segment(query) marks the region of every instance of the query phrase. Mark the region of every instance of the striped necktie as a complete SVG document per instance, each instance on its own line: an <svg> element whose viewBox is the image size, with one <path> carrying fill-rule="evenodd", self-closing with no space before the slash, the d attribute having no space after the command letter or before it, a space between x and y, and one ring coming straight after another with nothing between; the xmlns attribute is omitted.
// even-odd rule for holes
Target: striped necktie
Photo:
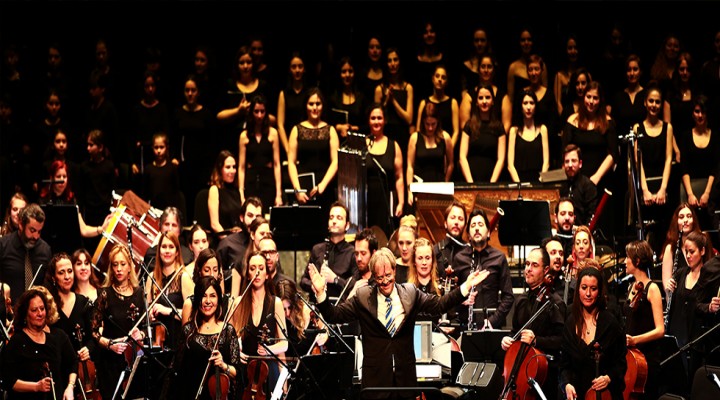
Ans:
<svg viewBox="0 0 720 400"><path fill-rule="evenodd" d="M386 297L387 311L386 309L385 318L386 322L385 326L392 337L396 330L395 323L395 319L393 313L392 301L391 297Z"/></svg>

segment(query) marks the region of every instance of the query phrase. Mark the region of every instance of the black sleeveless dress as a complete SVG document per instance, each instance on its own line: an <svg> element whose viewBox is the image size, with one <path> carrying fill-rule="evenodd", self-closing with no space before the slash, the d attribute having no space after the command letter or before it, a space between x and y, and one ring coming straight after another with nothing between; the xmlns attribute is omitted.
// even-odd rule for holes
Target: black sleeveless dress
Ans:
<svg viewBox="0 0 720 400"><path fill-rule="evenodd" d="M386 152L381 155L368 154L368 159L366 163L367 175L367 217L368 227L377 226L381 228L389 238L393 230L392 225L392 218L393 214L390 209L390 197L394 198L395 178L394 159L395 161L395 143L392 139L388 138ZM377 163L381 166L384 171L379 169Z"/></svg>
<svg viewBox="0 0 720 400"><path fill-rule="evenodd" d="M310 128L306 127L301 124L297 124L298 138L297 150L298 174L309 173L313 173L315 177L315 185L318 185L323 179L330 165L330 130L331 126L328 124L319 128ZM337 177L335 176L330 182L322 195L318 195L311 203L319 205L326 209L337 199ZM308 186L308 190L313 189Z"/></svg>
<svg viewBox="0 0 720 400"><path fill-rule="evenodd" d="M469 136L469 142L467 158L474 183L485 183L489 182L497 161L497 151L499 138L505 134L501 125L499 123L495 128L486 122L481 122L478 132L471 132L467 123L462 133Z"/></svg>
<svg viewBox="0 0 720 400"><path fill-rule="evenodd" d="M248 134L249 141L246 147L246 164L245 169L244 192L246 198L254 196L261 199L266 212L273 205L276 193L275 180L273 166L273 145L269 140L267 135L263 134L258 142L255 135Z"/></svg>
<svg viewBox="0 0 720 400"><path fill-rule="evenodd" d="M446 144L443 139L433 148L427 148L424 135L418 132L415 158L414 173L425 182L444 182L445 178L444 170L444 166L446 150Z"/></svg>
<svg viewBox="0 0 720 400"><path fill-rule="evenodd" d="M636 336L648 332L655 328L652 306L647 297L650 285L658 285L651 281L648 287L644 288L642 293L635 294L640 297L637 302L636 308L630 308L630 302L625 302L623 308L623 314L626 319L626 324L625 331L627 335ZM645 390L646 398L651 399L657 398L655 391L659 384L660 363L662 360L662 354L659 340L655 340L637 345L638 350L645 356L648 366L648 379L645 386Z"/></svg>
<svg viewBox="0 0 720 400"><path fill-rule="evenodd" d="M539 132L532 141L526 141L518 131L515 141L515 155L514 164L521 182L537 182L539 178L539 174L542 168L543 158L542 137Z"/></svg>

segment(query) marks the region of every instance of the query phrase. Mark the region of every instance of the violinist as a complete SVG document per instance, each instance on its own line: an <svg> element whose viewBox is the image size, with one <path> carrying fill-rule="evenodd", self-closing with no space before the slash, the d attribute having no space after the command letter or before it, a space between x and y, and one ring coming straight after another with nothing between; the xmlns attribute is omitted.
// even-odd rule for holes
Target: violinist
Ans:
<svg viewBox="0 0 720 400"><path fill-rule="evenodd" d="M162 233L157 248L156 264L154 269L152 278L147 279L145 289L148 304L152 303L159 294L161 290L169 284L164 296L157 301L149 312L151 322L159 322L166 334L166 339L163 346L176 349L181 339L181 316L178 311L182 308L184 301L193 292L193 284L189 275L185 271L175 274L179 270L185 270L178 238L173 232Z"/></svg>
<svg viewBox="0 0 720 400"><path fill-rule="evenodd" d="M178 372L177 384L173 385L177 390L180 399L194 399L199 388L202 384L201 399L216 398L214 393L209 392L211 387L223 388L223 379L227 383L225 397L221 396L223 400L236 397L235 383L240 363L240 348L236 332L232 324L224 324L223 317L227 311L223 309L221 302L222 294L220 281L216 277L204 276L197 281L192 297L192 307L190 320L182 326L183 339L180 344L175 362ZM219 382L215 379L221 374L226 374ZM221 383L216 386L208 383L214 380ZM203 375L209 362L209 367L203 382Z"/></svg>
<svg viewBox="0 0 720 400"><path fill-rule="evenodd" d="M93 273L93 269L91 260L92 258L89 252L86 249L82 248L75 251L72 256L72 260L74 268L74 280L73 291L78 294L85 295L93 306L97 299L98 294L98 290L101 286L97 276Z"/></svg>
<svg viewBox="0 0 720 400"><path fill-rule="evenodd" d="M48 298L42 290L37 287L32 287L19 296L15 311L15 333L1 353L0 363L3 389L8 393L7 400L30 399L44 400L49 397L66 400L72 400L77 368L77 357L67 335L60 329L49 329L47 324L49 308Z"/></svg>
<svg viewBox="0 0 720 400"><path fill-rule="evenodd" d="M54 298L58 309L58 320L52 325L62 330L68 335L80 361L87 363L95 350L96 344L92 337L91 318L93 308L88 298L71 290L74 285L74 269L69 255L65 253L58 253L50 260L43 284ZM83 378L90 379L93 377L83 376Z"/></svg>
<svg viewBox="0 0 720 400"><path fill-rule="evenodd" d="M285 320L282 301L274 295L274 290L272 284L267 275L266 264L266 259L260 251L253 251L247 258L247 266L241 284L241 296L247 287L249 288L239 301L231 320L234 327L240 338L241 346L241 364L249 364L253 361L266 363L269 369L267 379L263 382L255 382L253 377L240 376L241 380L248 378L248 385L253 384L264 387L266 393L271 393L267 389L275 387L279 374L279 367L272 354L279 355L287 351L288 343L279 329L278 325L285 331ZM266 339L277 339L270 343L262 343Z"/></svg>
<svg viewBox="0 0 720 400"><path fill-rule="evenodd" d="M623 399L624 379L627 367L626 360L626 339L620 324L613 314L607 311L606 284L600 271L593 267L586 267L578 272L578 289L574 294L574 299L563 329L560 367L560 389L564 391L564 399L571 400L584 397L589 390L600 392L608 391L613 400ZM596 343L599 345L600 357L598 372L596 375L596 366L593 356L593 350Z"/></svg>
<svg viewBox="0 0 720 400"><path fill-rule="evenodd" d="M573 302L574 298L573 294L576 288L578 282L577 277L579 270L583 268L590 260L594 260L594 241L588 226L582 225L577 227L573 236L572 245L572 249L566 260L567 263L563 274L566 282L563 288L563 292L562 297L568 306Z"/></svg>
<svg viewBox="0 0 720 400"><path fill-rule="evenodd" d="M681 203L675 210L671 219L670 227L667 232L661 256L662 266L662 278L664 289L670 293L670 281L675 273L680 269L687 266L687 262L684 256L683 245L690 232L700 232L699 220L693 208L687 203Z"/></svg>
<svg viewBox="0 0 720 400"><path fill-rule="evenodd" d="M653 252L648 242L637 240L626 244L626 273L634 276L636 282L629 293L623 309L625 320L626 344L628 348L636 347L641 351L647 362L647 380L644 388L645 398L650 399L656 399L663 391L658 390L662 382L659 378L662 356L659 339L665 335L661 291L657 284L651 281L648 273L653 264Z"/></svg>
<svg viewBox="0 0 720 400"><path fill-rule="evenodd" d="M288 349L286 355L292 357L300 357L311 353L323 348L328 339L328 334L324 332L318 332L324 328L323 323L314 314L298 297L297 287L294 281L286 280L282 280L275 285L277 296L281 299L285 313L285 323L287 327L288 340L293 344Z"/></svg>
<svg viewBox="0 0 720 400"><path fill-rule="evenodd" d="M129 363L133 357L125 357L126 351L131 352L145 337L145 333L137 328L137 323L146 311L142 288L139 285L135 269L129 251L124 244L116 244L110 251L108 257L110 261L103 286L100 290L96 304L96 310L92 320L92 334L99 348L96 363L97 376L102 399L112 399L122 371L130 367Z"/></svg>
<svg viewBox="0 0 720 400"><path fill-rule="evenodd" d="M556 361L559 355L562 341L562 332L566 306L558 294L554 292L552 285L552 276L550 266L550 257L543 247L533 249L527 256L525 264L524 276L528 291L518 296L515 305L512 321L512 333L517 333L535 314L546 301L550 301L552 306L547 307L532 323L520 331L519 341L535 348L545 354L551 355ZM543 391L548 399L557 399L557 385L558 371L557 362L550 362L547 377L544 383L539 382ZM518 351L508 352L514 342L513 337L507 335L501 342L502 349L507 352L506 357L506 363L516 361L507 359L508 355L519 355ZM526 385L526 382L516 382L517 385Z"/></svg>
<svg viewBox="0 0 720 400"><path fill-rule="evenodd" d="M205 277L213 277L222 283L222 270L221 261L216 252L212 248L207 248L200 251L196 259L193 263L194 267L192 275L193 286L197 286L201 279ZM192 314L192 306L194 299L194 294L184 300L182 311L182 324L184 325L189 322ZM227 312L229 299L229 294L226 294L221 290L220 308L223 313L220 318L224 318L225 312Z"/></svg>

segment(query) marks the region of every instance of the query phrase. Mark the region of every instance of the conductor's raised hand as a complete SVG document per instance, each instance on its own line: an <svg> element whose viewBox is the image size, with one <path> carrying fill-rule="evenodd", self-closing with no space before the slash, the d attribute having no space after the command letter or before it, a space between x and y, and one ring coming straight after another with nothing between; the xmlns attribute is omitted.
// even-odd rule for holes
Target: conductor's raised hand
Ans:
<svg viewBox="0 0 720 400"><path fill-rule="evenodd" d="M326 282L324 277L319 272L314 264L310 263L308 266L308 272L312 283L313 289L316 295L324 292L326 287Z"/></svg>
<svg viewBox="0 0 720 400"><path fill-rule="evenodd" d="M466 282L470 287L475 286L481 283L489 274L489 270L479 270L470 274L467 279Z"/></svg>

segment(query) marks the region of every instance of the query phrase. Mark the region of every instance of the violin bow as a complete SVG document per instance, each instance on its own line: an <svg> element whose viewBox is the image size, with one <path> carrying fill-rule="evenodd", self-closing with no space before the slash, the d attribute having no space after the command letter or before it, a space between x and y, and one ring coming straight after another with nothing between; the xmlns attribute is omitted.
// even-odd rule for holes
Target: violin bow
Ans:
<svg viewBox="0 0 720 400"><path fill-rule="evenodd" d="M231 316L232 316L250 287L251 287L253 280L259 276L259 269L254 278L249 283L244 290L242 294L238 297L232 298L230 303L228 307L228 311L223 319L220 332L217 337L213 346L211 350L211 357L213 352L217 349L219 343L220 335L227 325ZM202 391L203 386L208 373L211 362L208 360L198 389L196 393L195 400L199 398ZM239 300L236 303L236 299L241 299Z"/></svg>

